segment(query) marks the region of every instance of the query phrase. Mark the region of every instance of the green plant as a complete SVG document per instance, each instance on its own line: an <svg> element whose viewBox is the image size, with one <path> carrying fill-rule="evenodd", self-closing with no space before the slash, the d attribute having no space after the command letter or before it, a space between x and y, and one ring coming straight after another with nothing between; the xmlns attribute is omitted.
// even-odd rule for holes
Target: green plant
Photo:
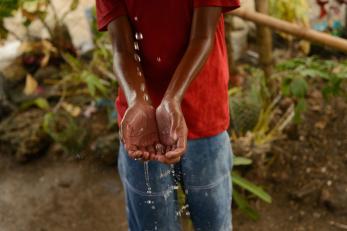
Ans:
<svg viewBox="0 0 347 231"><path fill-rule="evenodd" d="M308 28L310 27L309 18L309 6L307 0L269 0L269 9L270 15L280 19L295 23ZM300 46L304 53L307 54L309 53L310 43L303 40L300 42ZM289 41L290 47L292 47L294 38L293 36L287 34L281 33L281 36Z"/></svg>
<svg viewBox="0 0 347 231"><path fill-rule="evenodd" d="M51 112L46 113L44 117L43 126L45 132L50 135L50 136L54 141L62 146L65 152L70 153L77 155L84 147L86 141L86 137L87 133L86 130L79 126L78 125L76 120L68 113L64 111L59 111L55 113Z"/></svg>
<svg viewBox="0 0 347 231"><path fill-rule="evenodd" d="M323 81L323 86L321 90L326 99L332 96L336 96L346 92L342 85L347 79L347 61L327 60L320 59L317 57L311 57L307 58L297 58L283 62L277 66L277 73L273 76L281 81L281 92L284 96L292 98L295 103L295 115L294 119L296 123L301 121L302 114L306 109L306 99L309 89L309 81L319 80Z"/></svg>
<svg viewBox="0 0 347 231"><path fill-rule="evenodd" d="M260 215L255 209L251 207L246 197L240 193L241 191L245 191L267 203L272 203L272 197L267 193L260 187L240 176L238 172L235 169L232 173L233 193L233 199L235 203L241 211L252 219L255 220L259 219ZM252 162L250 159L242 157L234 157L234 166L252 165Z"/></svg>

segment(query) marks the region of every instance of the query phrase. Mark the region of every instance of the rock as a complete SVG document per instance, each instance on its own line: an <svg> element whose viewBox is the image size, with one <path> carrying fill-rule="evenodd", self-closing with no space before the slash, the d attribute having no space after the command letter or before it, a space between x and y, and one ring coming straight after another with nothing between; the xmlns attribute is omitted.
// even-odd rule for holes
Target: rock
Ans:
<svg viewBox="0 0 347 231"><path fill-rule="evenodd" d="M50 140L49 136L45 133L42 127L42 124L44 112L37 109L33 109L28 111L16 114L4 120L0 123L0 145L6 146L6 150L15 155L16 161L23 162L29 160L43 153L50 144Z"/></svg>
<svg viewBox="0 0 347 231"><path fill-rule="evenodd" d="M347 185L345 184L336 184L335 186L329 187L324 188L321 192L320 199L320 204L321 204L330 210L335 212L342 213L346 213L347 211Z"/></svg>
<svg viewBox="0 0 347 231"><path fill-rule="evenodd" d="M118 154L119 146L119 138L117 133L116 133L108 135L104 136L103 136L97 139L94 144L93 150L97 158L98 158L107 164L112 165L116 163Z"/></svg>

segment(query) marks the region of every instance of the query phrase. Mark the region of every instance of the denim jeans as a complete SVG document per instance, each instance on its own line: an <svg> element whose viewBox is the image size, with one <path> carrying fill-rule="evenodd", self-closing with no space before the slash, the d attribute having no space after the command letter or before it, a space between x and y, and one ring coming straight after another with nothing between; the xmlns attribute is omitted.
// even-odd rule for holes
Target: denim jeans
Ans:
<svg viewBox="0 0 347 231"><path fill-rule="evenodd" d="M175 231L182 230L180 223L180 213L189 213L196 231L229 231L232 229L231 220L231 198L232 189L230 172L232 167L232 151L229 137L227 132L224 132L212 137L193 140L188 140L188 144L187 151L179 163L172 165L167 165L152 161L148 162L138 161L131 159L127 154L122 144L120 147L118 162L118 167L125 192L129 231ZM186 204L183 208L179 208L177 197L177 187L180 183L186 196Z"/></svg>

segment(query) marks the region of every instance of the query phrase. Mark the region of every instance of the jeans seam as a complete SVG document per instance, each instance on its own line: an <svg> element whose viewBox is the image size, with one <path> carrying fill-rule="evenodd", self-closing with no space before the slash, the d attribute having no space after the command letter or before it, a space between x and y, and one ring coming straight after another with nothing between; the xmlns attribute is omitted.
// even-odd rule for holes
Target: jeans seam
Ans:
<svg viewBox="0 0 347 231"><path fill-rule="evenodd" d="M207 189L211 189L217 186L222 183L225 179L226 178L230 176L230 173L228 173L226 174L213 183L207 185L201 186L187 186L186 188L189 190Z"/></svg>

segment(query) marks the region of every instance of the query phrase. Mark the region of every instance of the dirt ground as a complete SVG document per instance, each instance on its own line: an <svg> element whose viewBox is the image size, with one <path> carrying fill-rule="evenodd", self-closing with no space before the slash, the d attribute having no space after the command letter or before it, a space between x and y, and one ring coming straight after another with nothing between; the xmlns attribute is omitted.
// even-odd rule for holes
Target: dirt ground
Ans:
<svg viewBox="0 0 347 231"><path fill-rule="evenodd" d="M273 203L269 205L258 201L251 202L261 213L261 219L256 222L250 220L238 211L234 210L233 218L234 230L239 231L324 231L347 230L347 105L341 100L335 100L325 105L320 94L313 92L310 101L311 109L306 116L306 122L288 129L288 138L275 142L271 152L267 156L267 164L261 171L252 169L245 171L246 177L262 185L273 196ZM25 164L16 163L12 157L7 155L0 155L0 231L63 231L67 230L90 231L104 231L127 230L124 208L122 187L115 166L108 166L98 161L88 158L82 160L55 153L53 146L51 151L43 157Z"/></svg>

